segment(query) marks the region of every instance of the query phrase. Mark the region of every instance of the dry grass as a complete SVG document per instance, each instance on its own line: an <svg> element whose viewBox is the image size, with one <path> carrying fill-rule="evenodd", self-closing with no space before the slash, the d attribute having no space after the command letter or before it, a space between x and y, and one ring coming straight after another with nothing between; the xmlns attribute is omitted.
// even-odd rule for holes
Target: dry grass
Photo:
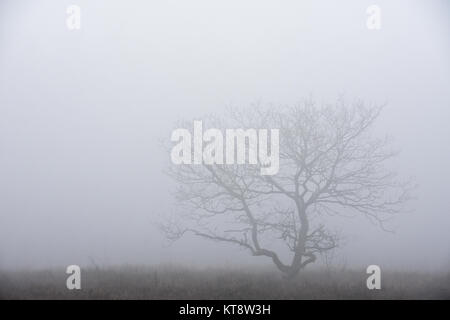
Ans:
<svg viewBox="0 0 450 320"><path fill-rule="evenodd" d="M368 290L365 285L367 276L364 271L345 270L341 271L305 271L296 278L286 281L276 272L259 270L201 269L187 269L179 267L120 267L103 269L82 269L82 290L67 290L65 284L67 276L64 269L56 270L0 272L0 299L7 299L450 299L450 273L433 274L405 272L382 272L382 290Z"/></svg>

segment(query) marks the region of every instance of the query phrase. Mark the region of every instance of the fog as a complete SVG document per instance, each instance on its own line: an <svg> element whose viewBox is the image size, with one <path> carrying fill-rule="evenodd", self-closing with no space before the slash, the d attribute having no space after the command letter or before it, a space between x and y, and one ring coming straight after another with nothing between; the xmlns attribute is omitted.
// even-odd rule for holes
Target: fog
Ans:
<svg viewBox="0 0 450 320"><path fill-rule="evenodd" d="M401 150L393 164L402 176L413 176L419 187L415 191L417 199L407 204L411 210L398 215L390 223L396 233L386 233L362 217L344 218L335 222L346 236L345 244L336 250L335 264L357 267L375 264L388 268L411 270L450 270L450 218L448 192L450 153L450 5L447 1L294 1L235 1L7 1L0 2L0 268L40 268L65 265L169 264L203 266L272 265L267 259L251 257L247 252L227 244L219 244L188 236L170 246L157 226L158 219L176 209L170 192L174 186L163 171L170 162L169 154L161 147L161 141L170 141L171 131L180 119L200 118L207 113L221 114L229 104L244 107L256 102L278 105L292 105L311 95L317 102L334 102L339 96L387 105L377 123L377 132L394 137L393 145ZM81 7L81 30L68 30L66 9L71 3ZM368 5L381 7L381 30L369 30L366 25Z"/></svg>

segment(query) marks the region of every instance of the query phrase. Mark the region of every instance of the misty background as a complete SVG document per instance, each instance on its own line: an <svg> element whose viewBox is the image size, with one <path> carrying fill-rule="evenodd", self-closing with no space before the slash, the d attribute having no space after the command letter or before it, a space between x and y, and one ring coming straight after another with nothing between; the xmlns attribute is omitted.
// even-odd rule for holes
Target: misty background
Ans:
<svg viewBox="0 0 450 320"><path fill-rule="evenodd" d="M161 140L168 139L177 120L198 118L212 112L221 114L229 104L244 107L256 102L278 105L294 104L311 95L319 103L332 103L342 94L349 100L360 98L369 103L388 103L377 123L377 130L394 138L394 145L402 151L392 164L403 177L414 176L419 186L415 193L417 199L408 205L413 211L398 215L389 225L397 232L386 233L363 217L343 218L332 222L346 236L345 245L336 251L335 264L356 267L378 264L383 268L432 271L450 269L450 205L448 184L450 180L450 6L449 1L239 1L235 0L221 1L10 1L0 0L0 269L77 265L156 264L211 266L272 265L267 259L252 257L244 250L191 237L169 246L154 222L175 209L170 191L174 187L162 171L170 162L170 157L161 146ZM373 3L381 7L381 30L368 30L366 8ZM81 7L81 30L68 30L66 9L71 3Z"/></svg>

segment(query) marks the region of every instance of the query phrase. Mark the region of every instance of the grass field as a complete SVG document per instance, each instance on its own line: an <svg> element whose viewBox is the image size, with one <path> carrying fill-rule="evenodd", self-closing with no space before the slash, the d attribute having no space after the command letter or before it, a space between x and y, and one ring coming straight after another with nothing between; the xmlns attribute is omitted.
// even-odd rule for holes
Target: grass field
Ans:
<svg viewBox="0 0 450 320"><path fill-rule="evenodd" d="M288 281L273 271L242 269L190 269L178 267L127 267L81 269L81 290L68 290L65 285L67 276L64 268L38 271L0 271L0 299L450 299L450 273L429 274L425 273L383 271L381 279L382 286L381 290L368 290L366 286L367 275L364 270L332 270L312 271L306 270L296 278Z"/></svg>

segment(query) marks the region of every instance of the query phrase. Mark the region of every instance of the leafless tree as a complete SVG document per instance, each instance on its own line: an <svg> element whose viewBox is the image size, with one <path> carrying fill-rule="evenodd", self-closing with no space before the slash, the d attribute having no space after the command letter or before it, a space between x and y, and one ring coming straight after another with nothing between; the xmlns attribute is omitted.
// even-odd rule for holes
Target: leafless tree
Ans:
<svg viewBox="0 0 450 320"><path fill-rule="evenodd" d="M350 211L364 215L384 228L385 220L402 209L402 204L410 197L411 181L399 181L396 174L385 169L385 162L396 154L389 149L389 139L374 138L371 129L383 106L367 106L361 101L348 104L342 99L331 105L317 106L313 101L307 100L299 105L279 108L255 106L247 109L233 109L224 118L208 117L209 125L216 128L280 128L280 171L274 176L260 175L260 165L171 165L168 172L178 185L175 195L180 204L180 215L171 222L163 225L169 239L176 240L188 233L211 240L233 244L246 249L254 256L262 256L270 258L279 270L288 276L294 276L303 268L317 259L317 255L333 249L338 245L339 237L313 218L330 214L339 215ZM284 259L280 253L283 249L288 254Z"/></svg>

